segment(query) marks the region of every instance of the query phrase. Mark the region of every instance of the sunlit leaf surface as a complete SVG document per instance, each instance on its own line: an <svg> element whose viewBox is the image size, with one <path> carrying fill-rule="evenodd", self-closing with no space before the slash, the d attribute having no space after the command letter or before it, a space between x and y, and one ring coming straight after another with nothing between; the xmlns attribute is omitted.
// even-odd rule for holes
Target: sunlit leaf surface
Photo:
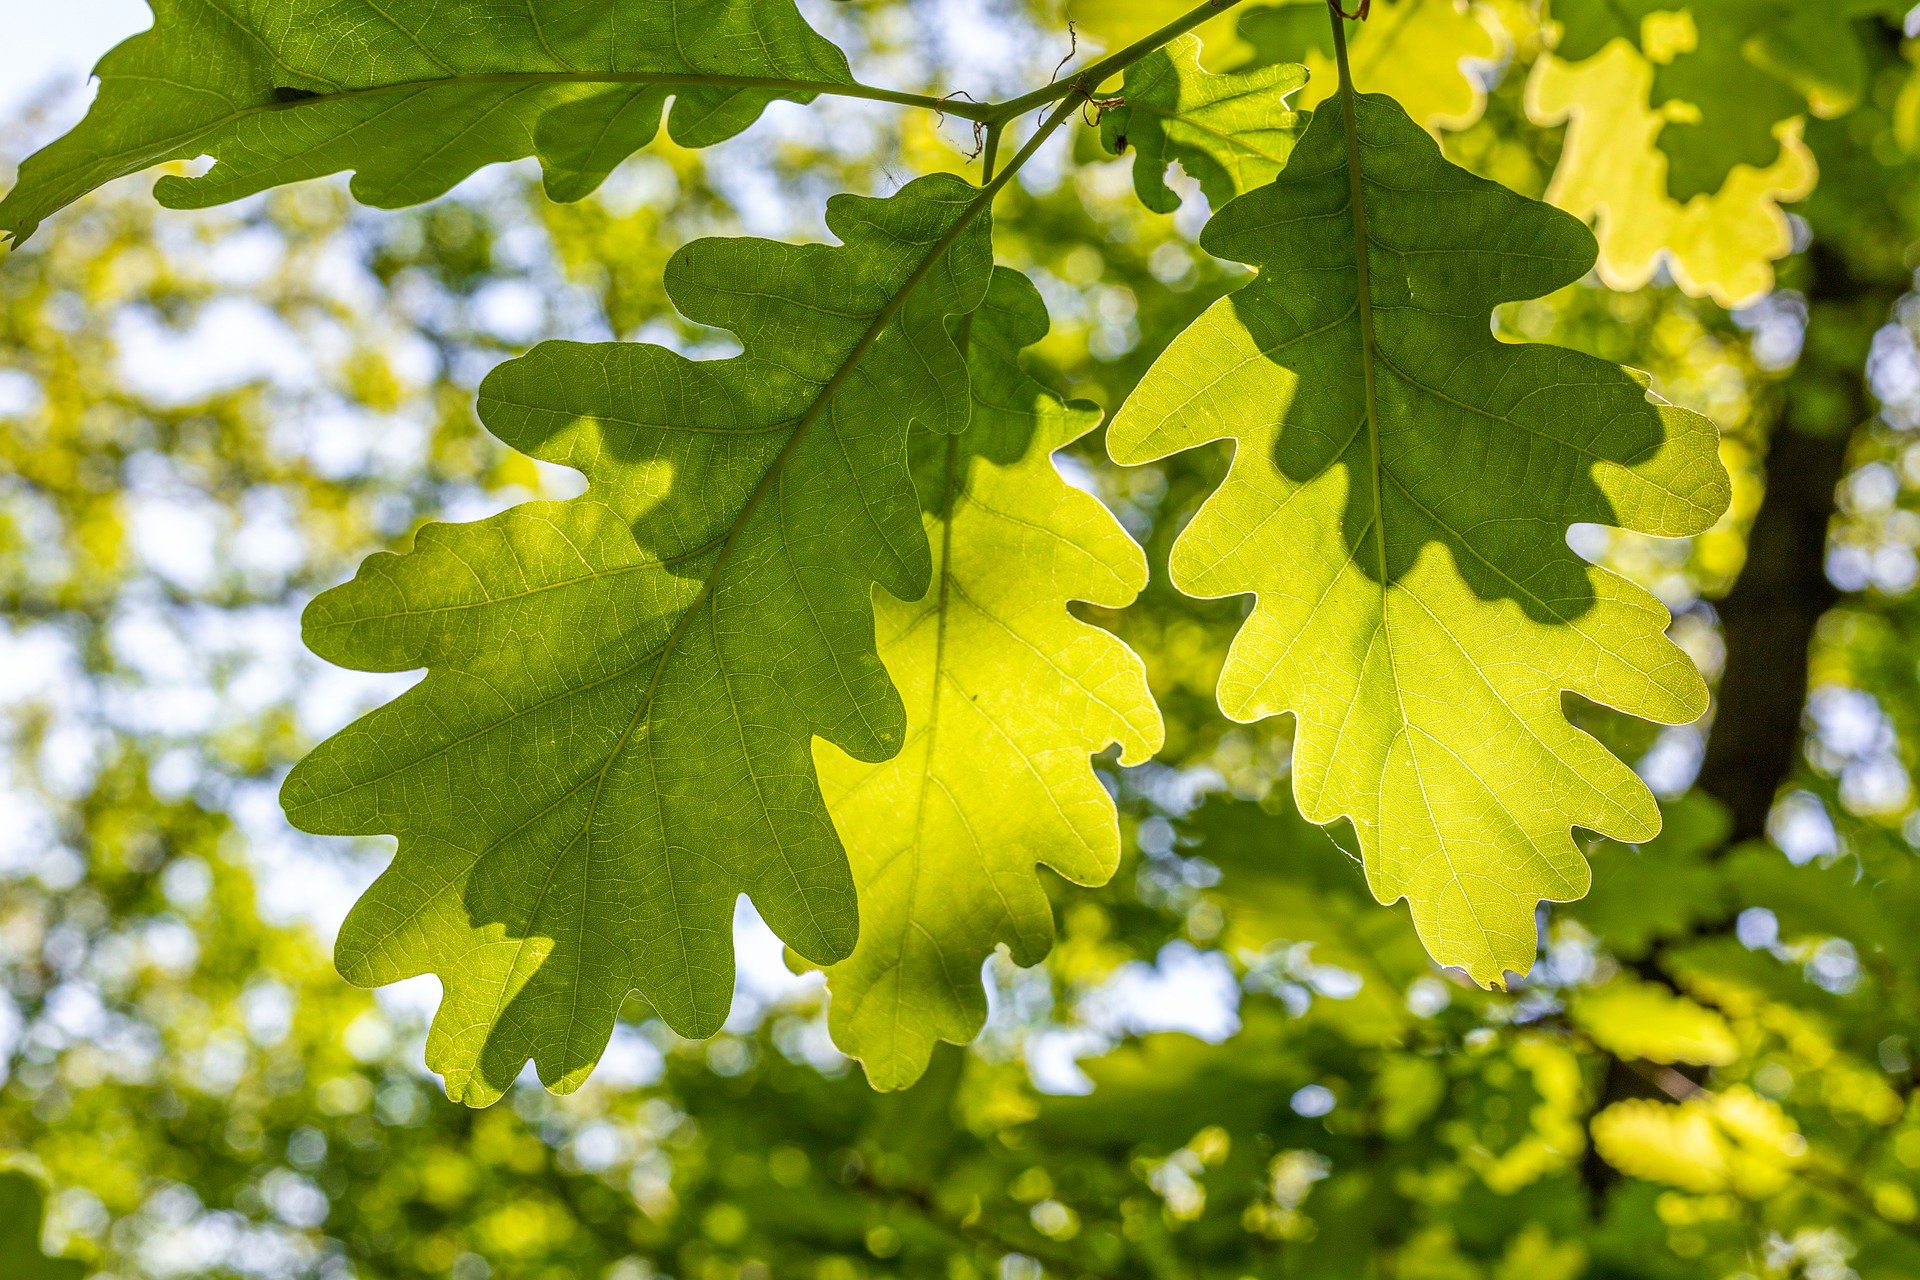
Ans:
<svg viewBox="0 0 1920 1280"><path fill-rule="evenodd" d="M1101 114L1102 143L1116 155L1130 146L1135 152L1134 182L1141 201L1156 212L1171 212L1181 201L1165 184L1166 166L1176 162L1200 183L1203 193L1215 207L1270 180L1278 173L1305 123L1305 116L1287 109L1287 97L1306 84L1306 70L1297 64L1282 63L1232 75L1214 75L1200 66L1200 41L1187 35L1128 68L1119 96L1124 101Z"/></svg>
<svg viewBox="0 0 1920 1280"><path fill-rule="evenodd" d="M1040 862L1079 884L1104 883L1121 854L1113 802L1090 768L1089 755L1117 741L1125 764L1140 764L1160 745L1162 730L1139 660L1111 635L1072 616L1066 605L1077 599L1113 608L1129 604L1147 580L1145 558L1099 501L1062 480L1051 455L1098 424L1095 406L1064 403L1020 368L1020 350L1045 337L1048 316L1027 279L1002 267L984 306L972 318L968 348L975 404L972 422L959 437L917 429L910 444L935 562L932 584L918 600L876 599L881 655L907 703L907 745L892 760L868 765L824 744L816 748L824 792L860 884L861 937L851 957L829 970L832 1033L880 1088L900 1088L918 1079L937 1040L965 1043L978 1032L986 1011L979 965L1002 942L1021 965L1038 963L1053 942L1052 908L1034 870Z"/></svg>

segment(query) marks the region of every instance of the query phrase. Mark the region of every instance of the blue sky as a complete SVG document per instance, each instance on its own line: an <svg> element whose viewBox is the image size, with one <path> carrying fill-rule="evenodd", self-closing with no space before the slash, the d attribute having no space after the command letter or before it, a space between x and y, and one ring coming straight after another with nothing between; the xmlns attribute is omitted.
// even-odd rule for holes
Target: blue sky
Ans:
<svg viewBox="0 0 1920 1280"><path fill-rule="evenodd" d="M0 114L12 112L42 90L66 87L82 82L97 59L113 45L150 25L150 13L144 0L24 0L34 8L31 19L9 22L5 39L0 41Z"/></svg>

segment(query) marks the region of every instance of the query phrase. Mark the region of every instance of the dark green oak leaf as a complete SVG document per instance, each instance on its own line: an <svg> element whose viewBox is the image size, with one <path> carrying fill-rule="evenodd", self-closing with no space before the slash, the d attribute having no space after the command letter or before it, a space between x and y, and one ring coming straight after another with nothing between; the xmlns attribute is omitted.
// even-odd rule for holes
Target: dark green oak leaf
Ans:
<svg viewBox="0 0 1920 1280"><path fill-rule="evenodd" d="M1314 822L1353 821L1373 892L1385 903L1406 896L1428 950L1487 984L1532 965L1537 902L1580 897L1589 879L1570 827L1643 841L1660 825L1652 795L1629 769L1565 719L1562 690L1663 723L1691 720L1706 708L1706 688L1688 657L1663 635L1669 614L1648 592L1573 555L1564 534L1578 520L1673 536L1704 531L1725 508L1729 489L1711 422L1650 398L1643 380L1617 366L1554 346L1502 344L1489 331L1495 305L1539 296L1579 279L1595 262L1595 240L1576 219L1458 169L1391 98L1363 94L1319 110L1278 180L1221 209L1201 238L1210 253L1259 268L1254 281L1215 304L1160 356L1115 420L1108 441L1117 460L1136 464L1225 437L1237 443L1230 474L1176 543L1171 566L1176 586L1201 597L1253 592L1256 602L1220 677L1220 704L1244 722L1285 712L1296 716L1293 786L1302 814Z"/></svg>
<svg viewBox="0 0 1920 1280"><path fill-rule="evenodd" d="M974 400L973 421L959 437L916 429L909 447L936 564L932 584L916 598L876 595L881 657L906 700L907 746L889 761L863 762L825 744L815 747L825 793L859 883L862 929L854 954L828 971L832 1036L880 1088L905 1088L921 1076L936 1042L972 1040L986 1016L980 964L1003 942L1019 965L1037 964L1053 943L1052 907L1035 867L1042 862L1076 884L1102 884L1119 864L1119 834L1114 802L1092 771L1089 756L1118 741L1124 763L1143 763L1161 744L1162 726L1139 659L1111 634L1071 615L1073 599L1115 608L1129 604L1148 580L1144 554L1098 500L1064 482L1051 455L1099 424L1096 406L1063 402L1020 367L1020 350L1046 337L1048 316L1037 290L1019 272L998 267L986 302L970 319L968 349Z"/></svg>
<svg viewBox="0 0 1920 1280"><path fill-rule="evenodd" d="M715 238L688 244L668 264L666 290L688 319L734 331L745 349L734 359L697 362L653 345L546 343L491 373L480 390L481 419L509 445L587 475L589 491L574 501L529 503L475 524L426 526L407 555L374 555L351 583L318 597L305 618L308 643L331 661L365 670L429 669L423 682L322 745L289 776L283 802L296 825L323 834L398 834L398 857L347 918L336 951L344 975L369 986L432 971L446 990L427 1050L453 1096L480 1103L498 1096L530 1056L550 1086L577 1088L603 1049L622 1003L636 989L682 1035L711 1035L727 1014L732 992L731 919L742 891L793 949L818 964L845 958L856 941L856 889L817 784L810 747L816 734L863 761L893 756L905 739L904 709L876 652L871 587L917 599L929 583L930 557L906 453L909 428L955 433L970 419L969 374L948 322L979 305L990 276L987 194L950 175L933 175L884 200L839 195L827 207L840 247Z"/></svg>
<svg viewBox="0 0 1920 1280"><path fill-rule="evenodd" d="M1550 0L1547 13L1560 29L1554 49L1556 56L1568 61L1581 61L1596 55L1615 38L1625 40L1639 48L1644 18L1662 7L1654 0Z"/></svg>
<svg viewBox="0 0 1920 1280"><path fill-rule="evenodd" d="M45 217L106 182L169 161L211 155L217 163L204 177L162 177L154 194L170 208L202 208L286 183L351 169L356 199L392 208L432 199L484 165L537 155L554 199L576 199L592 191L623 158L652 141L670 95L669 135L682 146L707 146L740 132L776 97L803 101L852 82L844 54L808 26L790 0L540 0L484 6L440 0L153 0L155 26L115 47L99 62L100 93L82 124L21 164L18 184L0 204L0 229L22 242Z"/></svg>
<svg viewBox="0 0 1920 1280"><path fill-rule="evenodd" d="M1101 141L1116 156L1130 146L1135 150L1134 183L1141 202L1156 212L1171 213L1181 200L1164 182L1167 165L1176 162L1199 182L1207 200L1216 207L1272 179L1282 167L1307 117L1288 108L1286 98L1307 83L1306 68L1290 62L1240 73L1220 75L1208 72L1200 65L1200 40L1187 34L1128 67L1119 94L1122 101L1101 115Z"/></svg>

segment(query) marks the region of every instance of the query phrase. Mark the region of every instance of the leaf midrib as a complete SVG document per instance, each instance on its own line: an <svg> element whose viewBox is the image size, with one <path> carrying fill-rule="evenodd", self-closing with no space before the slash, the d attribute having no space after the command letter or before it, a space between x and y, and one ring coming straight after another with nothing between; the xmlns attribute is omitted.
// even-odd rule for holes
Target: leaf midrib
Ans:
<svg viewBox="0 0 1920 1280"><path fill-rule="evenodd" d="M737 91L759 89L773 94L836 95L913 106L929 106L971 120L984 120L986 107L860 84L851 80L844 82L725 75L691 72L489 72L396 81L389 84L320 92L311 97L246 106L166 137L115 150L89 154L76 171L88 174L87 182L97 186L96 173L117 171L131 158L141 161L140 167L170 158L181 158L193 147L242 121L365 98L414 95L477 85L518 85L528 89L553 84L617 85L730 88ZM229 100L217 90L129 72L115 77L121 80L148 80ZM292 77L325 80L322 75L289 67Z"/></svg>
<svg viewBox="0 0 1920 1280"><path fill-rule="evenodd" d="M1382 600L1382 625L1385 625L1387 578L1382 480L1383 460L1375 368L1378 349L1371 292L1367 206L1351 77L1346 64L1344 34L1340 30L1341 20L1337 15L1333 18L1340 40L1340 87L1349 189L1349 211L1354 230L1357 308L1361 331L1361 357L1367 432L1372 462L1370 477L1373 508L1376 516L1375 539Z"/></svg>
<svg viewBox="0 0 1920 1280"><path fill-rule="evenodd" d="M1286 157L1259 148L1240 134L1228 134L1203 122L1198 112L1218 107L1231 99L1221 99L1201 105L1191 112L1178 109L1170 110L1144 101L1129 101L1126 106L1166 120L1179 123L1212 137L1228 148L1278 163L1284 163ZM1284 124L1274 123L1254 132L1254 137L1268 132L1285 132ZM1284 117L1297 121L1298 113L1289 110L1283 113Z"/></svg>
<svg viewBox="0 0 1920 1280"><path fill-rule="evenodd" d="M544 71L536 72L460 72L445 76L412 78L375 85L315 92L310 96L244 106L174 137L181 144L247 119L390 95L489 85L534 86L553 84L614 85L759 89L767 92L861 97L917 105L924 96L848 81L813 80L772 76L746 76L715 73L660 71ZM976 104L961 102L946 107L951 113L971 118ZM287 67L294 77L325 79L313 72ZM155 80L159 78L128 73L118 78ZM186 89L218 93L203 86L178 85Z"/></svg>
<svg viewBox="0 0 1920 1280"><path fill-rule="evenodd" d="M1375 364L1378 354L1371 290L1370 239L1355 98L1347 52L1343 19L1336 6L1329 6L1335 36L1351 215L1355 237L1356 283L1361 334L1363 375L1368 441L1373 463L1370 472L1380 603L1379 631L1385 643L1385 662L1394 691L1402 732L1408 734L1408 756L1422 799L1431 814L1426 785L1409 731L1411 727L1398 678L1395 650L1389 622L1390 587L1386 551L1387 533L1384 516L1383 481L1384 468ZM1461 894L1485 947L1492 949L1489 934L1470 895ZM1456 884L1461 876L1437 823L1434 828L1440 851ZM1382 765L1391 760L1390 750Z"/></svg>
<svg viewBox="0 0 1920 1280"><path fill-rule="evenodd" d="M937 575L936 622L933 669L924 762L915 802L913 850L922 848L929 787L934 785L945 668L945 653L950 621L949 606L953 587L952 558L956 480L960 461L960 433L948 436L944 453L940 511L942 528ZM910 926L916 923L915 906L924 859L913 856L902 918ZM895 976L889 1043L896 1046L899 1042L906 986L903 977ZM904 975L910 928L898 931L894 967L895 975ZM960 336L963 357L969 355L972 316L968 317Z"/></svg>

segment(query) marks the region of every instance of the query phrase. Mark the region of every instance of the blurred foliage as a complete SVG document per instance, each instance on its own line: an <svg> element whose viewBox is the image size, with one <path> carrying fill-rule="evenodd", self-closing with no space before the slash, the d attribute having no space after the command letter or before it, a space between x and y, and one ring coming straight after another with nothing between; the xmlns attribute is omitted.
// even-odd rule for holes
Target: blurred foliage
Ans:
<svg viewBox="0 0 1920 1280"><path fill-rule="evenodd" d="M633 1008L601 1073L564 1099L525 1081L490 1111L449 1104L420 1058L430 992L352 990L326 960L338 916L390 852L290 834L271 798L290 761L393 684L327 671L294 643L300 604L429 517L470 518L568 483L489 441L471 418L472 387L492 364L543 336L641 335L697 352L715 343L666 307L657 282L671 248L715 231L808 236L828 190L890 191L905 174L965 165L968 130L857 103L774 112L761 130L703 153L660 147L578 205L546 204L520 169L481 176L443 203L400 215L355 210L335 182L294 187L214 213L163 213L140 190L108 189L49 225L0 274L0 1059L0 1274L23 1275L22 1247L114 1277L807 1277L1378 1277L1382 1280L1900 1280L1920 1273L1920 861L1913 771L1920 766L1920 305L1906 292L1915 235L1911 68L1883 28L1864 28L1862 104L1803 128L1820 184L1774 226L1803 252L1735 312L1690 294L1685 255L1502 310L1500 333L1569 345L1646 370L1662 394L1715 418L1736 484L1734 510L1716 531L1682 543L1580 528L1575 547L1645 584L1676 610L1675 636L1712 681L1769 681L1729 665L1719 601L1742 579L1782 423L1826 432L1848 449L1824 561L1838 600L1815 630L1803 728L1764 839L1729 842L1727 814L1695 787L1702 729L1654 730L1593 705L1571 711L1666 797L1667 830L1645 847L1596 846L1594 894L1542 918L1542 962L1513 993L1485 993L1430 965L1403 914L1372 902L1342 832L1306 825L1286 801L1287 725L1232 726L1213 711L1213 686L1242 601L1186 602L1166 584L1167 549L1225 466L1209 449L1128 471L1107 464L1097 431L1058 460L1146 543L1153 581L1127 611L1080 610L1142 653L1169 732L1154 764L1102 771L1122 807L1122 870L1098 890L1051 881L1060 942L1034 969L991 961L988 1031L903 1094L876 1095L829 1045L819 980L786 977L763 946L720 1037L690 1044ZM1182 209L1154 215L1133 199L1130 156L1105 160L1086 129L1071 170L1036 168L1000 205L1000 256L1034 276L1056 321L1033 361L1052 383L1112 408L1162 344L1237 277L1191 245L1207 204L1197 182L1171 175ZM995 47L1010 85L1042 79L1067 49L1017 4L980 10L1003 44L954 37L949 6L858 0L808 15L887 83L963 83ZM1543 66L1536 14L1509 3L1471 7L1512 48L1477 116L1443 135L1454 160L1533 194L1548 189L1564 139L1526 94ZM1895 292L1808 285L1821 251ZM4 143L17 156L45 123L28 119Z"/></svg>

